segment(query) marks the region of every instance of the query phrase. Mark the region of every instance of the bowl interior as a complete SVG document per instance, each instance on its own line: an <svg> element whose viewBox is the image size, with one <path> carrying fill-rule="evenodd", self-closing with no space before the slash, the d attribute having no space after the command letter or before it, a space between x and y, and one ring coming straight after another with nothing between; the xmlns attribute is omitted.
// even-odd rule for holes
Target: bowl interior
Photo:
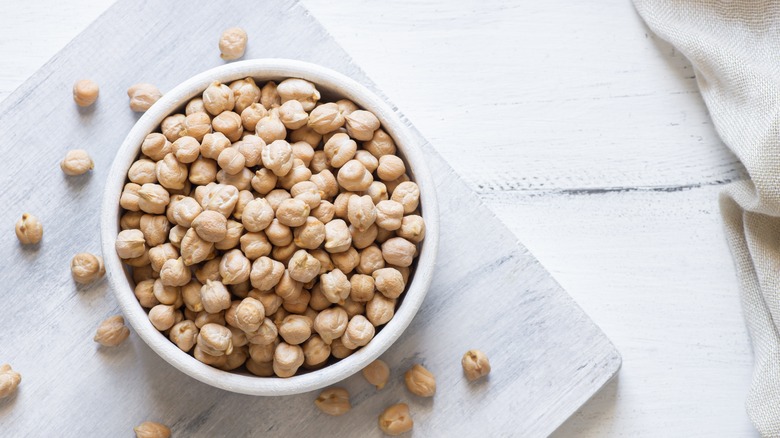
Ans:
<svg viewBox="0 0 780 438"><path fill-rule="evenodd" d="M106 268L112 287L126 317L140 337L166 361L185 373L205 383L230 391L253 395L282 395L306 392L335 383L359 371L385 351L402 333L416 314L430 285L438 243L438 212L433 182L424 160L422 152L411 130L383 100L358 83L339 73L317 65L298 61L278 59L262 59L231 63L202 73L184 82L166 94L141 117L129 133L117 154L107 180L103 201L101 223L101 237ZM412 269L409 283L392 320L382 327L368 344L348 357L316 370L288 378L259 377L246 373L226 372L202 363L177 347L152 326L145 312L136 299L132 289L133 282L129 271L116 254L114 249L121 211L119 200L129 167L139 154L140 145L147 134L154 132L165 117L182 109L190 99L200 94L214 80L226 83L245 77L253 77L259 82L278 81L288 78L301 78L313 82L322 95L322 100L333 101L342 98L350 99L360 107L375 113L384 128L394 139L412 180L421 188L420 209L426 223L426 236L419 246L419 254Z"/></svg>

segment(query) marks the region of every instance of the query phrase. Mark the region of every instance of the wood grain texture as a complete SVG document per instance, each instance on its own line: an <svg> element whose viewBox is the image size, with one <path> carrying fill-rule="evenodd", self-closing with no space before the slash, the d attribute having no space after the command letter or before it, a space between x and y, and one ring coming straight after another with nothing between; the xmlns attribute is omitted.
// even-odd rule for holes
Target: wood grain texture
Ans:
<svg viewBox="0 0 780 438"><path fill-rule="evenodd" d="M0 257L13 262L0 265L0 281L9 291L4 310L11 316L0 319L3 359L24 375L18 395L0 404L0 430L10 435L125 436L135 424L145 420L163 421L182 436L249 435L299 436L343 435L380 436L374 419L384 406L406 399L411 405L419 436L450 436L457 434L504 436L542 436L551 432L615 373L620 359L611 344L538 263L426 142L424 149L437 182L442 220L440 255L431 293L405 335L383 357L395 371L392 383L378 395L359 375L343 382L353 395L353 412L342 418L326 418L312 407L315 394L276 398L258 398L227 393L193 381L166 364L135 337L117 350L98 349L90 338L100 320L118 310L104 283L78 289L69 277L68 260L75 251L98 251L98 202L113 153L136 118L126 107L125 88L139 80L152 81L165 90L196 73L220 63L214 42L225 24L217 21L217 4L203 1L184 16L172 2L118 3L1 104L0 137L5 139L0 174L16 183L2 194L4 204L15 207L0 211L0 223L12 224L23 210L37 213L45 225L44 241L35 249L18 246L10 233L1 238ZM250 44L247 57L289 56L335 68L372 87L367 78L300 5L292 1L248 5L236 0L228 3L240 12L229 24L262 31L263 44ZM406 393L400 377L406 368L419 360L437 375L440 390L434 400L419 400ZM66 150L77 145L88 149L96 160L96 171L83 178L65 178L56 165ZM489 379L469 386L460 369L460 355L474 346L486 350L494 369ZM101 96L95 109L78 110L69 99L72 81L85 75L101 83Z"/></svg>

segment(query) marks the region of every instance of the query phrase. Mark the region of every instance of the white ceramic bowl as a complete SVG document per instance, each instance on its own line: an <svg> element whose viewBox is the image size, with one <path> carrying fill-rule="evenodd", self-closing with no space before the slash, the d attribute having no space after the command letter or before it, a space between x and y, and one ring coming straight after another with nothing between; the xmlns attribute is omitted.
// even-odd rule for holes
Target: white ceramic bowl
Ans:
<svg viewBox="0 0 780 438"><path fill-rule="evenodd" d="M232 63L206 71L186 81L167 93L142 116L131 130L118 151L108 177L103 200L101 223L102 248L107 274L114 293L127 319L139 336L162 358L185 374L210 385L234 392L253 395L286 395L311 391L340 381L359 371L389 348L408 326L420 307L431 282L438 245L438 210L433 182L421 150L410 130L385 101L347 76L314 64L284 59L259 59ZM387 132L393 137L414 181L419 184L421 195L421 211L426 223L426 236L421 245L415 269L402 301L392 320L381 329L370 343L352 355L326 367L289 378L265 377L222 371L202 363L178 348L153 326L134 295L131 276L115 252L115 240L118 233L120 212L119 201L129 167L138 155L141 143L147 134L154 131L167 115L183 108L188 100L200 94L215 79L225 83L245 77L252 77L260 82L290 78L303 78L314 83L325 99L347 98L376 115Z"/></svg>

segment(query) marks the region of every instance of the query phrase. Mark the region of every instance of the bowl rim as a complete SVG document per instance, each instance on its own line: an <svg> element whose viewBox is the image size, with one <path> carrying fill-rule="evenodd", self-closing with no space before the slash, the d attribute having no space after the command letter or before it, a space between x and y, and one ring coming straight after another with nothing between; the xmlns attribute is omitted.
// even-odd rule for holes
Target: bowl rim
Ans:
<svg viewBox="0 0 780 438"><path fill-rule="evenodd" d="M131 129L116 154L106 180L101 211L101 243L105 266L110 285L123 313L137 334L164 360L182 372L206 384L233 392L251 395L273 396L303 393L333 384L355 374L387 350L400 336L409 325L419 309L431 283L438 248L439 228L438 208L434 183L418 140L412 129L385 100L351 78L328 68L316 64L290 59L268 58L240 61L213 68L191 77L168 92L140 117ZM127 171L138 154L142 140L148 133L153 132L164 118L201 92L215 80L226 83L246 77L253 77L263 81L287 78L301 78L313 82L319 89L351 100L364 109L372 111L379 119L383 128L394 140L420 189L421 208L426 222L426 236L421 244L416 268L402 302L391 321L387 323L371 342L346 358L317 370L287 378L251 376L220 370L200 362L177 347L151 324L144 309L139 304L122 263L115 251L120 209L119 199L126 180Z"/></svg>

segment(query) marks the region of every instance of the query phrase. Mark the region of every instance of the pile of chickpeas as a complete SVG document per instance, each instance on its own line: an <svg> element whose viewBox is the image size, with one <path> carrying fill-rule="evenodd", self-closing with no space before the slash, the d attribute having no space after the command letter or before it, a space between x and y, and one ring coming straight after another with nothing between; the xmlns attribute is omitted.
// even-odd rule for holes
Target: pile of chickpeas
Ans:
<svg viewBox="0 0 780 438"><path fill-rule="evenodd" d="M227 371L243 367L257 376L291 377L303 369L316 369L343 358L370 342L379 328L390 321L409 280L419 244L425 237L425 224L419 209L420 191L397 152L393 139L383 130L377 117L348 100L324 103L314 83L295 78L259 85L250 77L227 84L215 82L186 104L184 112L165 117L158 132L149 134L140 146L141 154L130 167L120 201L123 212L115 251L133 270L136 297L147 310L151 323L184 351L205 363Z"/></svg>

